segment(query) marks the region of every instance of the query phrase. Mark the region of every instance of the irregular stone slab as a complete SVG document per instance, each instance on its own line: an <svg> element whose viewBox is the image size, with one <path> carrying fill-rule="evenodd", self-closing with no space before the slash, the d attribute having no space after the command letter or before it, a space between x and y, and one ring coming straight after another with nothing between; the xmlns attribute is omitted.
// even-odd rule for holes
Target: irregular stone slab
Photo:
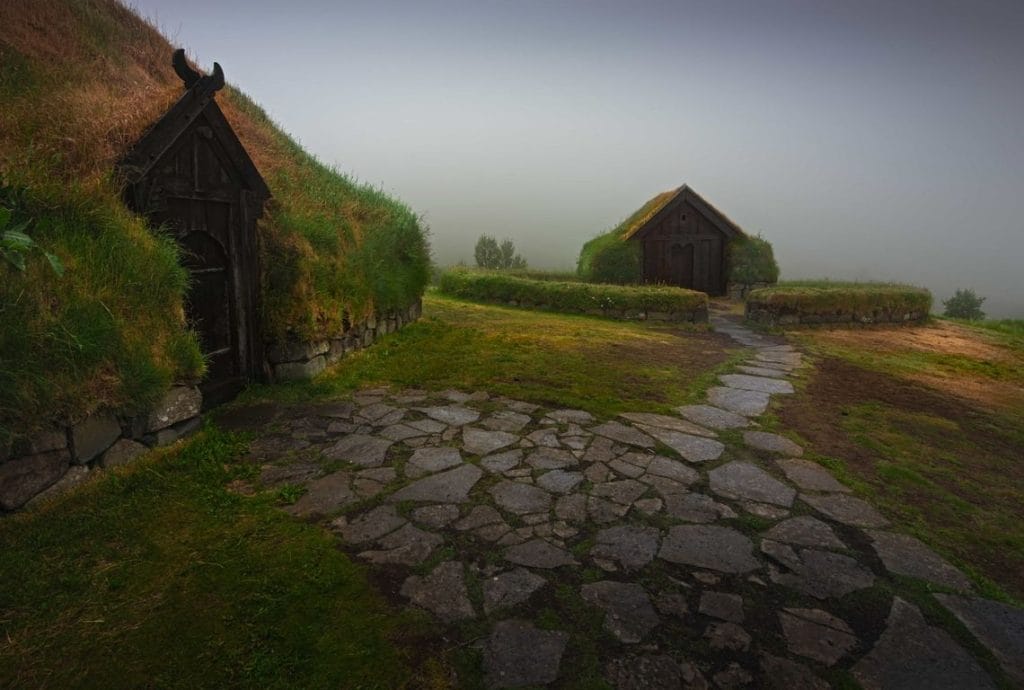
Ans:
<svg viewBox="0 0 1024 690"><path fill-rule="evenodd" d="M724 444L716 440L682 433L676 431L643 425L639 425L643 430L664 444L671 448L688 461L697 463L716 459L721 455L725 448Z"/></svg>
<svg viewBox="0 0 1024 690"><path fill-rule="evenodd" d="M482 459L479 464L486 470L494 474L502 474L517 467L523 459L523 452L520 448L488 456Z"/></svg>
<svg viewBox="0 0 1024 690"><path fill-rule="evenodd" d="M314 461L293 462L283 465L266 465L261 468L259 483L265 486L273 486L283 484L303 484L318 477L322 472L322 466Z"/></svg>
<svg viewBox="0 0 1024 690"><path fill-rule="evenodd" d="M663 541L658 557L673 563L688 565L724 572L735 573L749 572L761 566L752 554L753 543L740 532L728 527L711 525L685 525L670 528L668 535Z"/></svg>
<svg viewBox="0 0 1024 690"><path fill-rule="evenodd" d="M307 485L307 492L293 504L286 507L285 511L297 516L305 516L324 515L338 510L359 500L350 487L350 474L345 471L338 471L313 481Z"/></svg>
<svg viewBox="0 0 1024 690"><path fill-rule="evenodd" d="M375 402L362 407L354 414L357 421L363 421L375 422L401 410L392 406L382 402Z"/></svg>
<svg viewBox="0 0 1024 690"><path fill-rule="evenodd" d="M406 463L405 474L411 478L415 478L434 473L462 464L462 457L457 449L449 447L428 447L417 449Z"/></svg>
<svg viewBox="0 0 1024 690"><path fill-rule="evenodd" d="M872 546L885 566L890 572L920 579L945 587L963 592L971 590L971 583L963 573L938 555L922 542L912 536L876 530L868 530L867 533L872 540Z"/></svg>
<svg viewBox="0 0 1024 690"><path fill-rule="evenodd" d="M688 405L676 408L677 412L690 421L702 426L721 430L746 427L750 424L749 420L745 417L730 411L709 405Z"/></svg>
<svg viewBox="0 0 1024 690"><path fill-rule="evenodd" d="M448 428L447 424L442 423L433 419L424 419L422 420L418 420L406 422L405 424L428 434L439 434L443 432Z"/></svg>
<svg viewBox="0 0 1024 690"><path fill-rule="evenodd" d="M348 462L365 467L376 467L384 463L388 449L393 445L393 441L363 434L352 434L341 439L331 447L324 451L324 456L330 460L338 460Z"/></svg>
<svg viewBox="0 0 1024 690"><path fill-rule="evenodd" d="M73 450L73 462L77 464L85 464L110 447L121 435L121 427L114 415L104 414L96 414L75 425L71 431L71 446Z"/></svg>
<svg viewBox="0 0 1024 690"><path fill-rule="evenodd" d="M559 519L571 522L583 522L586 518L586 497L582 494L571 494L571 495L560 497L555 504L555 514Z"/></svg>
<svg viewBox="0 0 1024 690"><path fill-rule="evenodd" d="M596 544L590 551L590 556L616 561L624 570L638 570L652 561L657 552L660 534L655 527L617 526L599 531L596 536Z"/></svg>
<svg viewBox="0 0 1024 690"><path fill-rule="evenodd" d="M530 596L548 583L544 578L524 568L520 567L491 577L483 583L484 612L489 615L495 610L514 607L528 600Z"/></svg>
<svg viewBox="0 0 1024 690"><path fill-rule="evenodd" d="M463 573L463 564L456 561L447 561L438 565L429 575L422 577L415 575L409 576L403 584L400 591L401 595L409 599L415 604L430 611L446 622L475 618L476 614L469 599Z"/></svg>
<svg viewBox="0 0 1024 690"><path fill-rule="evenodd" d="M802 361L802 357L799 353L781 352L775 352L768 351L755 354L755 359L760 362L777 363L795 367L799 365Z"/></svg>
<svg viewBox="0 0 1024 690"><path fill-rule="evenodd" d="M779 435L767 432L755 431L747 431L743 433L743 437L745 444L753 448L767 452L793 457L800 457L803 453L803 448L789 439Z"/></svg>
<svg viewBox="0 0 1024 690"><path fill-rule="evenodd" d="M526 459L526 463L535 469L540 470L562 469L575 466L579 464L577 459L573 456L571 452L566 450L546 448L541 448L529 454Z"/></svg>
<svg viewBox="0 0 1024 690"><path fill-rule="evenodd" d="M752 638L741 626L731 622L711 623L704 634L713 650L746 651L749 647Z"/></svg>
<svg viewBox="0 0 1024 690"><path fill-rule="evenodd" d="M616 520L624 516L629 510L630 505L622 505L594 496L587 497L587 510L590 520L598 524L605 524Z"/></svg>
<svg viewBox="0 0 1024 690"><path fill-rule="evenodd" d="M635 502L633 507L644 515L651 516L661 511L664 504L661 498L648 498L646 499L640 499Z"/></svg>
<svg viewBox="0 0 1024 690"><path fill-rule="evenodd" d="M807 549L800 553L801 564L793 568L793 572L784 574L773 572L771 579L775 582L789 587L819 599L838 598L855 591L872 586L875 578L871 572L855 560L841 554Z"/></svg>
<svg viewBox="0 0 1024 690"><path fill-rule="evenodd" d="M781 459L775 461L787 478L804 491L827 492L849 493L850 489L837 481L828 470L814 462L802 459Z"/></svg>
<svg viewBox="0 0 1024 690"><path fill-rule="evenodd" d="M812 671L805 666L788 659L773 656L767 653L762 653L761 660L762 680L770 690L830 690L830 684L814 675Z"/></svg>
<svg viewBox="0 0 1024 690"><path fill-rule="evenodd" d="M592 463L605 463L610 461L617 456L612 450L614 443L612 440L604 437L597 437L590 444L582 458L585 462Z"/></svg>
<svg viewBox="0 0 1024 690"><path fill-rule="evenodd" d="M727 374L718 377L725 386L732 388L770 394L792 394L794 390L792 384L788 381L741 374Z"/></svg>
<svg viewBox="0 0 1024 690"><path fill-rule="evenodd" d="M697 482L700 477L699 473L693 469L677 461L661 456L655 456L650 462L647 467L647 473L653 475L664 477L674 481L685 487Z"/></svg>
<svg viewBox="0 0 1024 690"><path fill-rule="evenodd" d="M580 410L562 409L551 412L544 416L560 424L574 424L583 425L592 423L596 420L590 413Z"/></svg>
<svg viewBox="0 0 1024 690"><path fill-rule="evenodd" d="M352 544L360 544L376 540L406 524L406 519L399 515L393 506L379 506L367 512L354 521L343 526L338 531L343 540Z"/></svg>
<svg viewBox="0 0 1024 690"><path fill-rule="evenodd" d="M741 365L737 367L738 371L748 375L760 377L782 379L786 377L786 372L775 369L761 367Z"/></svg>
<svg viewBox="0 0 1024 690"><path fill-rule="evenodd" d="M590 432L619 442L638 447L647 448L654 448L656 444L654 440L645 434L634 428L614 421L605 423L589 429Z"/></svg>
<svg viewBox="0 0 1024 690"><path fill-rule="evenodd" d="M731 508L715 501L710 497L698 492L679 494L664 495L666 513L672 517L689 522L700 523L711 523L724 518L733 518L737 515Z"/></svg>
<svg viewBox="0 0 1024 690"><path fill-rule="evenodd" d="M523 515L531 513L545 512L550 509L552 497L549 493L537 487L513 481L503 481L488 490L499 507L516 515Z"/></svg>
<svg viewBox="0 0 1024 690"><path fill-rule="evenodd" d="M394 564L410 566L418 565L430 557L434 550L443 543L443 538L439 535L419 529L409 523L380 539L378 543L382 550L360 552L359 557L376 564Z"/></svg>
<svg viewBox="0 0 1024 690"><path fill-rule="evenodd" d="M844 621L820 609L787 609L779 613L780 622L790 652L819 662L827 666L833 665L855 647L858 641L851 628Z"/></svg>
<svg viewBox="0 0 1024 690"><path fill-rule="evenodd" d="M620 457L610 462L608 467L618 474L628 478L637 478L645 473L644 468L625 461Z"/></svg>
<svg viewBox="0 0 1024 690"><path fill-rule="evenodd" d="M667 654L649 654L641 656L628 656L615 659L608 663L605 670L606 679L617 690L645 690L676 689L683 688L683 672L679 664Z"/></svg>
<svg viewBox="0 0 1024 690"><path fill-rule="evenodd" d="M640 425L671 430L686 434L713 438L716 436L715 432L683 419L666 415L647 413L623 413L618 416Z"/></svg>
<svg viewBox="0 0 1024 690"><path fill-rule="evenodd" d="M811 516L800 516L785 520L774 526L765 533L764 538L791 544L829 549L846 549L845 545L835 534L831 527L825 523Z"/></svg>
<svg viewBox="0 0 1024 690"><path fill-rule="evenodd" d="M426 433L421 430L405 424L395 424L386 427L380 431L380 436L389 440L397 442L416 437L424 436Z"/></svg>
<svg viewBox="0 0 1024 690"><path fill-rule="evenodd" d="M766 393L723 387L713 387L708 390L707 395L709 402L713 405L731 412L748 417L758 416L764 413L770 401L770 396Z"/></svg>
<svg viewBox="0 0 1024 690"><path fill-rule="evenodd" d="M570 472L563 470L552 470L540 476L536 481L537 486L553 493L565 494L570 492L584 480L583 474L578 472Z"/></svg>
<svg viewBox="0 0 1024 690"><path fill-rule="evenodd" d="M854 497L840 494L824 495L802 494L800 499L821 513L841 523L857 527L868 528L886 527L890 522L868 504L861 500Z"/></svg>
<svg viewBox="0 0 1024 690"><path fill-rule="evenodd" d="M467 426L463 430L463 447L470 455L486 455L517 442L520 440L519 436L506 432L485 430Z"/></svg>
<svg viewBox="0 0 1024 690"><path fill-rule="evenodd" d="M761 543L760 548L763 553L793 572L800 572L803 568L803 564L795 549L788 545L767 539L763 539Z"/></svg>
<svg viewBox="0 0 1024 690"><path fill-rule="evenodd" d="M185 386L176 386L171 388L153 408L146 418L145 432L153 432L199 415L202 403L202 396L198 388Z"/></svg>
<svg viewBox="0 0 1024 690"><path fill-rule="evenodd" d="M604 627L623 643L638 643L659 624L660 620L644 588L640 584L609 581L602 581L581 586L581 595L583 599L605 611Z"/></svg>
<svg viewBox="0 0 1024 690"><path fill-rule="evenodd" d="M525 686L546 685L556 680L559 674L559 665L570 635L566 632L541 630L527 622L518 620L504 620L495 625L484 647L483 664L487 688L508 688Z"/></svg>
<svg viewBox="0 0 1024 690"><path fill-rule="evenodd" d="M735 461L716 468L708 473L711 491L719 495L735 499L744 499L787 507L791 506L796 495L795 490L772 477L758 467L750 463Z"/></svg>
<svg viewBox="0 0 1024 690"><path fill-rule="evenodd" d="M954 690L964 689L983 690L997 687L982 667L943 630L929 625L916 607L897 597L893 601L886 628L870 653L852 667L852 673L866 690L897 688L945 689Z"/></svg>
<svg viewBox="0 0 1024 690"><path fill-rule="evenodd" d="M789 512L787 509L777 506L745 500L740 500L739 505L744 511L770 520L779 520L789 516Z"/></svg>
<svg viewBox="0 0 1024 690"><path fill-rule="evenodd" d="M455 523L454 528L460 531L466 531L475 529L487 525L505 522L501 515L496 509L489 505L478 505L472 509L468 515L464 518Z"/></svg>
<svg viewBox="0 0 1024 690"><path fill-rule="evenodd" d="M643 484L631 479L625 479L625 480L613 481L595 485L591 490L591 495L600 498L606 498L616 503L627 506L631 504L647 491L647 487Z"/></svg>
<svg viewBox="0 0 1024 690"><path fill-rule="evenodd" d="M966 626L970 632L996 657L1008 677L1020 686L1024 688L1024 609L1020 609L998 602L979 598L945 594L933 595Z"/></svg>
<svg viewBox="0 0 1024 690"><path fill-rule="evenodd" d="M491 430L515 433L519 432L532 421L528 415L508 410L501 410L491 414L480 422L481 425Z"/></svg>
<svg viewBox="0 0 1024 690"><path fill-rule="evenodd" d="M510 562L529 567L549 569L570 565L578 565L578 561L568 552L542 539L534 539L525 543L510 547L504 551L504 558Z"/></svg>
<svg viewBox="0 0 1024 690"><path fill-rule="evenodd" d="M467 503L469 491L483 475L483 471L474 465L463 464L452 469L420 479L390 495L387 499L389 502L414 501L437 503Z"/></svg>
<svg viewBox="0 0 1024 690"><path fill-rule="evenodd" d="M743 599L740 595L721 592L706 591L701 594L698 611L702 614L734 623L742 623L745 617L743 609Z"/></svg>
<svg viewBox="0 0 1024 690"><path fill-rule="evenodd" d="M448 504L436 505L422 506L413 510L411 514L413 520L420 523L436 529L443 528L459 517L459 510L456 505Z"/></svg>
<svg viewBox="0 0 1024 690"><path fill-rule="evenodd" d="M415 408L420 412L437 421L449 425L460 427L477 421L480 417L480 413L473 409L460 405L448 405L423 408Z"/></svg>
<svg viewBox="0 0 1024 690"><path fill-rule="evenodd" d="M150 449L143 444L122 437L103 453L100 459L100 465L105 468L109 468L127 465L135 459L145 453Z"/></svg>
<svg viewBox="0 0 1024 690"><path fill-rule="evenodd" d="M561 444L558 438L558 433L556 428L542 428L534 431L527 435L523 443L529 442L539 447L554 448L560 448Z"/></svg>

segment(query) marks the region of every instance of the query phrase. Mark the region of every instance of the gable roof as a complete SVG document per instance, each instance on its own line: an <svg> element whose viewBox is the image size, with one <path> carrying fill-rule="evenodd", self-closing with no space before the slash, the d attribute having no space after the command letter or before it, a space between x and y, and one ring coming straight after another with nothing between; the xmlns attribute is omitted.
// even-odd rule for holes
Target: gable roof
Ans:
<svg viewBox="0 0 1024 690"><path fill-rule="evenodd" d="M691 188L684 184L678 188L660 193L648 201L616 228L615 232L620 235L623 240L627 240L644 232L647 228L652 226L663 217L663 213L680 201L688 202L729 238L746 236L746 232Z"/></svg>
<svg viewBox="0 0 1024 690"><path fill-rule="evenodd" d="M141 138L117 166L129 183L139 182L162 158L200 117L205 120L222 146L227 158L240 175L245 186L256 195L265 199L271 196L270 191L255 165L214 99L215 92L223 86L223 74L215 63L216 75L193 79L180 99Z"/></svg>

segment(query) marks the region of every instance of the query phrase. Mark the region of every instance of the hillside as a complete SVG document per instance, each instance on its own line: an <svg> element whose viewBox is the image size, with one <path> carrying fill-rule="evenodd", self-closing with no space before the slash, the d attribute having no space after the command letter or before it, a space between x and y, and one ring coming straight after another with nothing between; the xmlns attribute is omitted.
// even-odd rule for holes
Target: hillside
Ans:
<svg viewBox="0 0 1024 690"><path fill-rule="evenodd" d="M102 406L128 412L144 408L172 382L196 380L204 366L195 337L184 323L182 301L189 277L179 266L176 246L126 210L121 201L122 186L113 174L115 164L183 92L170 64L172 45L153 27L114 0L17 0L0 4L0 203L11 212L11 226L28 222L26 231L40 247L56 255L67 269L61 278L51 271L40 253L30 253L24 273L5 263L0 274L0 443L60 419L79 418ZM357 319L379 309L407 304L421 293L428 277L428 249L424 230L410 208L319 163L278 127L246 95L228 85L217 100L274 195L259 226L263 260L263 320L268 339L310 338L338 331L345 315Z"/></svg>

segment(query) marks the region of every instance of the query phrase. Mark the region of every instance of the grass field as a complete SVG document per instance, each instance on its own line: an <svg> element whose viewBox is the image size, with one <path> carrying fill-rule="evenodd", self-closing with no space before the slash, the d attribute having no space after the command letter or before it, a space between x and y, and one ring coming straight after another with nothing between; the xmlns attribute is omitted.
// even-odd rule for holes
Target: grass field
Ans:
<svg viewBox="0 0 1024 690"><path fill-rule="evenodd" d="M337 396L362 387L389 385L434 389L486 389L491 392L552 406L577 407L606 417L636 407L667 412L676 406L695 401L714 382L717 370L727 367L739 354L729 339L698 326L639 323L540 312L469 303L431 293L424 298L424 319L372 348L357 353L343 365L312 382L249 389L244 402L267 396L293 400Z"/></svg>
<svg viewBox="0 0 1024 690"><path fill-rule="evenodd" d="M820 461L836 470L851 486L963 569L988 582L989 595L1024 601L1024 356L1020 321L970 325L939 319L920 327L804 330L789 333L816 355L817 365L801 395L782 404L778 420L809 443Z"/></svg>

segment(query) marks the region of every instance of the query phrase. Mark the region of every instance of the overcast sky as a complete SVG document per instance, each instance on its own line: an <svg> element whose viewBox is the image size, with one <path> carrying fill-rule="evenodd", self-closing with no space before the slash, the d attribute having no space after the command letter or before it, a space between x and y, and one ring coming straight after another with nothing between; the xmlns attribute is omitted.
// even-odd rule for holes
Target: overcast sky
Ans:
<svg viewBox="0 0 1024 690"><path fill-rule="evenodd" d="M321 159L406 201L431 226L435 259L443 265L471 257L480 233L512 238L533 267L572 268L582 242L614 225L656 193L686 182L750 233L762 232L774 245L784 278L891 279L926 285L942 300L957 287L972 287L986 297L990 316L1024 316L1024 2L891 0L751 2L341 2L233 0L140 0L134 6L206 67L220 61L228 80L250 94L294 137Z"/></svg>

